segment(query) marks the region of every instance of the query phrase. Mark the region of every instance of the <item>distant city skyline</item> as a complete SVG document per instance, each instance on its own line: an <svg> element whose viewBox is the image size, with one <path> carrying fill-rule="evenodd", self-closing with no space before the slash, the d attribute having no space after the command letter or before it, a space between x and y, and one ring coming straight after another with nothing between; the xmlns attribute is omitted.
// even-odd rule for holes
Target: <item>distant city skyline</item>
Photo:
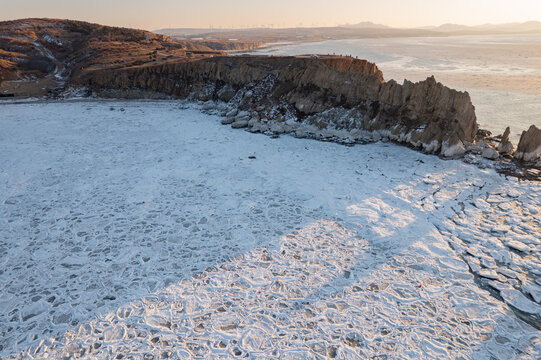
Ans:
<svg viewBox="0 0 541 360"><path fill-rule="evenodd" d="M334 26L348 23L353 24L365 21L369 21L394 27L412 27L435 26L447 23L466 25L479 25L489 23L497 23L541 21L541 0L457 0L364 0L275 0L271 1L253 0L203 0L197 1L153 0L97 0L85 2L70 0L18 0L14 1L0 0L0 20L8 20L33 17L64 18L98 23L107 25L139 28L149 30L156 30L162 28L204 28L297 27Z"/></svg>

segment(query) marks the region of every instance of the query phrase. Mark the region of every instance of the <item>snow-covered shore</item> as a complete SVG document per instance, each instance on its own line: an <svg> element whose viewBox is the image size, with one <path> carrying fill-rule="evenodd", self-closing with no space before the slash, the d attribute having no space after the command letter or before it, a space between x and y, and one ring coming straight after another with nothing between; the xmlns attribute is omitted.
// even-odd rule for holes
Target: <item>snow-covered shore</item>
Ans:
<svg viewBox="0 0 541 360"><path fill-rule="evenodd" d="M221 126L219 117L202 114L197 106L174 101L94 101L63 103L0 104L0 298L0 358L59 358L70 355L96 358L170 356L174 358L226 358L249 355L253 358L368 358L374 356L413 358L535 358L541 351L541 183L520 181L455 160L445 160L388 143L348 146L283 136L277 139Z"/></svg>

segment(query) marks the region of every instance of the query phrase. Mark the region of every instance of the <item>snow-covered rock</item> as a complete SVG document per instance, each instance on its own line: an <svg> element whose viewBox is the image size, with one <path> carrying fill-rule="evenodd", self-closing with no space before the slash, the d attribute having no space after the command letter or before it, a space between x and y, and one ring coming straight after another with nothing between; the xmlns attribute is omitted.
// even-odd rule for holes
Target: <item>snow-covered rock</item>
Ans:
<svg viewBox="0 0 541 360"><path fill-rule="evenodd" d="M483 150L481 154L482 156L483 157L487 159L495 160L499 158L499 152L492 148L493 147L486 146Z"/></svg>
<svg viewBox="0 0 541 360"><path fill-rule="evenodd" d="M202 107L202 110L212 110L216 109L216 105L215 102L211 101L208 101L204 103Z"/></svg>
<svg viewBox="0 0 541 360"><path fill-rule="evenodd" d="M229 84L227 84L221 88L218 92L217 95L219 99L225 102L229 101L235 96L236 92L233 87Z"/></svg>
<svg viewBox="0 0 541 360"><path fill-rule="evenodd" d="M235 120L231 125L231 127L236 129L243 128L247 127L248 125L248 120L245 120L247 119L243 117L243 118Z"/></svg>
<svg viewBox="0 0 541 360"><path fill-rule="evenodd" d="M447 140L443 142L441 146L441 150L440 154L445 157L460 157L464 155L466 150L464 144L459 139L456 139L452 140Z"/></svg>
<svg viewBox="0 0 541 360"><path fill-rule="evenodd" d="M252 127L257 124L259 123L259 119L254 117L252 117L248 122L248 126Z"/></svg>
<svg viewBox="0 0 541 360"><path fill-rule="evenodd" d="M535 162L539 159L541 159L541 129L539 129L533 124L527 131L523 131L515 154L515 158L528 162Z"/></svg>

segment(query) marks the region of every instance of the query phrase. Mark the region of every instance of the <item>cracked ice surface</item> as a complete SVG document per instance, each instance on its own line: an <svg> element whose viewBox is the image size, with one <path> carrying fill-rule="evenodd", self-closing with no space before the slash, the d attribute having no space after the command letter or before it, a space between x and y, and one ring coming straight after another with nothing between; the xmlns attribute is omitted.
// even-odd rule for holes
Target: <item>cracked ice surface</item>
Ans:
<svg viewBox="0 0 541 360"><path fill-rule="evenodd" d="M395 145L382 143L350 147L283 136L279 140L221 126L219 117L201 114L197 107L174 102L83 101L62 103L0 104L0 358L114 358L118 353L129 358L232 358L236 357L267 358L460 358L535 359L541 352L540 320L541 302L540 184L521 182L456 161L446 161Z"/></svg>

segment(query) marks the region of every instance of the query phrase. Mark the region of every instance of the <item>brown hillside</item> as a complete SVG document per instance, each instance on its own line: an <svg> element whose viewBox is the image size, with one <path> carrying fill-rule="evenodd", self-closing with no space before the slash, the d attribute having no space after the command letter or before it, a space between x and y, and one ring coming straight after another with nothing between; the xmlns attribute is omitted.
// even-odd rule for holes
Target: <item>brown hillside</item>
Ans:
<svg viewBox="0 0 541 360"><path fill-rule="evenodd" d="M208 46L190 41L180 43L164 35L155 34L147 31L106 26L77 21L52 19L25 19L19 20L0 22L0 93L10 92L26 96L37 96L44 95L42 89L50 90L64 86L71 78L84 69L122 68L150 63L158 63L172 61L187 60L225 53L215 51ZM13 82L13 80L27 80L22 82Z"/></svg>

